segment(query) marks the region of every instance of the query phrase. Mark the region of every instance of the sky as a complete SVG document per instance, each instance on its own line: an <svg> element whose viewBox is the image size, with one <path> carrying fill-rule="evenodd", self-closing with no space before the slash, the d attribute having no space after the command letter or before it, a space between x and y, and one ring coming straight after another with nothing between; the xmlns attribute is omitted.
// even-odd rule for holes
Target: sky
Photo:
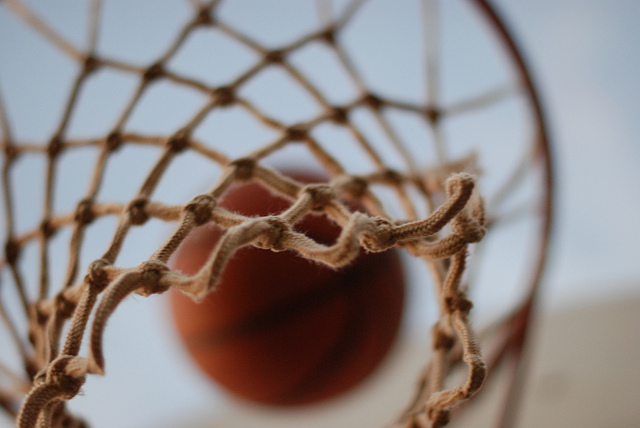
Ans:
<svg viewBox="0 0 640 428"><path fill-rule="evenodd" d="M640 107L640 55L637 48L640 38L640 3L630 0L544 0L530 2L494 1L522 48L540 93L551 136L556 189L554 235L543 285L543 300L550 309L639 294L640 266L636 259L640 251L640 227L636 218L640 209L640 143L640 123L636 117ZM180 412L210 407L213 412L225 401L189 367L168 373L166 364L184 364L185 355L175 345L175 339L156 329L158 324L169 330L162 298L135 298L128 300L110 322L107 337L111 349L131 348L133 353L109 355L110 375L87 383L80 407L107 426L152 426ZM0 2L0 92L7 105L15 136L26 141L45 141L59 119L59 112L75 70L68 60L16 21ZM362 61L373 61L373 66L365 72L366 78L379 84L382 91L398 86L400 97L418 99L425 93L424 82L414 66L416 60L413 42L420 36L410 24L400 32L391 31L405 21L417 25L421 17L407 0L398 8L379 7L378 20L358 22L366 36L351 35L354 45L371 41L375 49L362 48ZM149 63L175 35L180 24L190 16L186 2L164 1L153 10L132 6L125 14L123 1L106 1L100 46L104 54L141 64ZM85 96L87 100L71 125L72 133L80 135L111 127L136 81L130 77L105 72ZM198 96L168 89L148 101L131 120L138 128L168 133L191 115L202 101ZM482 60L483 41L474 41L464 50L457 50L443 70L453 70L460 60L466 73L477 71L476 80L468 80L468 74L455 75L441 95L452 99L469 84L490 85L501 73ZM44 161L24 159L15 175L21 186L19 228L26 229L39 220ZM67 2L64 7L34 0L29 2L69 40L86 41L85 3ZM72 209L82 192L94 158L88 150L61 161L67 170L71 164L76 174L60 175L59 207ZM143 147L120 152L114 162L113 177L126 175L128 181L139 183L155 158ZM220 83L255 59L252 53L230 43L219 47L227 62L220 73L201 76ZM253 127L241 114L232 112L218 120L235 120L242 124L240 133L215 134L218 122L212 121L200 131L231 142L250 134L254 145L269 139L268 132ZM300 5L287 1L290 25L275 28L265 43L273 46L313 22ZM229 5L227 19L247 32L258 31L270 10ZM293 90L264 108L280 109L283 119L294 122L314 113L314 107L301 101L290 109L297 95ZM195 189L202 185L194 174L178 185L162 187L160 194L170 202L183 203L184 188ZM114 177L100 193L106 199L133 195L135 187ZM123 259L139 261L162 241L160 237L124 250ZM116 393L126 380L127 367L140 367L138 374L154 380L151 387L127 382L127 394ZM187 49L174 66L188 68L201 46L195 44ZM252 90L269 98L270 82L278 86L281 75L274 74ZM347 98L352 89L335 83L329 97L338 102ZM165 404L160 412L141 411L141 394L149 394L143 399ZM374 61L380 51L395 58L395 66ZM100 244L100 233L115 226L107 221L90 237ZM518 124L507 124L500 135L518 135ZM166 385L175 388L175 403L167 403ZM116 400L118 412L100 405L101 400ZM473 13L461 17L458 26L473 25ZM231 155L240 155L246 147L239 144L228 147ZM489 306L498 299L498 291L480 300ZM162 225L151 225L159 237L168 232ZM171 108L163 108L166 96L174 100ZM451 36L452 47L467 41ZM372 25L389 25L387 31L376 31ZM151 357L141 355L152 349L160 355ZM501 159L489 150L486 159ZM466 2L452 2L465 11ZM85 256L96 257L99 248ZM340 138L326 130L328 138ZM36 269L26 277L36 278ZM366 168L356 162L354 169ZM152 33L154 38L137 36ZM396 49L398 42L407 49ZM99 97L102 103L89 102Z"/></svg>
<svg viewBox="0 0 640 428"><path fill-rule="evenodd" d="M640 178L640 145L638 141L640 126L633 118L640 107L640 87L634 71L638 69L640 57L634 47L640 38L640 31L635 24L640 13L640 5L631 1L568 1L557 2L545 1L533 3L501 2L501 6L525 44L529 59L541 88L554 142L558 189L555 258L549 273L550 293L575 296L584 293L605 298L613 289L623 292L637 292L638 265L632 260L640 250L640 229L636 223L639 190L635 184Z"/></svg>

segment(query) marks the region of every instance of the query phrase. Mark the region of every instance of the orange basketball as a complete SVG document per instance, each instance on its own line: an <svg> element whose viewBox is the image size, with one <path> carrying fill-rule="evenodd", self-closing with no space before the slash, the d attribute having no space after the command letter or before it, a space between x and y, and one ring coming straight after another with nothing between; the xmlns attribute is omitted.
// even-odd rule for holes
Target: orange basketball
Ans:
<svg viewBox="0 0 640 428"><path fill-rule="evenodd" d="M353 263L337 271L303 258L292 251L275 252L248 247L239 250L228 263L216 290L198 304L179 292L171 292L171 307L178 333L192 358L205 373L234 395L259 403L284 406L309 404L337 396L358 384L378 366L390 349L398 332L403 312L405 289L403 270L399 256L395 250L378 253L361 253ZM274 195L256 183L251 182L229 189L220 203L227 209L247 215L264 215L278 213L290 206L290 202ZM205 225L195 230L183 243L172 260L172 267L187 274L194 274L205 262L222 232L216 225ZM295 227L320 243L332 244L341 230L323 215L308 215Z"/></svg>

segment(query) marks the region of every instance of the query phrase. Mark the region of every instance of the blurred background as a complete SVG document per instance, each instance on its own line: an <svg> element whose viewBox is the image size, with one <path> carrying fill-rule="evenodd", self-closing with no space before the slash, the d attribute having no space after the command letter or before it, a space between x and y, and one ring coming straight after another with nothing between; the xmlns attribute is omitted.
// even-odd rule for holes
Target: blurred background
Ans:
<svg viewBox="0 0 640 428"><path fill-rule="evenodd" d="M533 2L492 1L519 43L540 92L551 135L556 182L554 237L543 282L541 322L534 335L531 369L522 412L522 427L553 426L563 427L640 426L640 411L632 400L640 395L640 374L632 357L640 352L640 262L640 230L637 219L640 208L640 122L635 118L640 109L639 3L631 0L544 0ZM250 426L380 426L395 415L407 400L428 348L429 317L422 314L413 301L405 333L393 354L367 384L339 400L286 413L236 402L200 376L178 344L167 314L165 296L130 297L111 319L106 333L107 377L90 376L83 393L69 404L97 427ZM16 140L45 143L55 128L77 66L9 12L6 1L0 1L0 90ZM132 2L107 0L103 6L98 52L134 64L149 64L163 51L192 13L187 1ZM101 83L84 97L102 100L78 111L71 126L73 135L104 134L114 122L137 79L115 75L101 75ZM419 41L420 33L400 35L404 19L419 20L415 1L381 2L369 15L387 31L366 33L381 50L394 51L394 43L405 43L397 58L412 64L410 36ZM24 2L75 46L86 47L89 2L32 0ZM25 158L15 173L20 189L18 228L25 231L40 220L45 163L43 157ZM133 120L139 129L168 134L193 113L200 100L168 89L147 103L158 106L166 96L174 100L170 109L139 113ZM101 194L105 199L133 192L155 159L146 148L136 147L119 153L113 175ZM472 81L465 75L442 90L444 99L477 82L491 82L497 72L482 60L483 44L479 42L456 52L455 61L463 61ZM275 29L264 43L273 46L313 22L315 11L293 0L276 2L291 15L288 28ZM244 16L246 32L265 24L271 6L229 0L229 17ZM378 63L369 78L376 82L421 79L416 68ZM76 176L60 176L59 205L62 211L72 209L86 187ZM159 224L150 226L158 238L125 249L122 258L136 263L155 249L171 229ZM499 397L487 396L459 426L490 426ZM198 180L185 178L178 184L161 189L163 202L179 203L201 190ZM452 10L469 10L448 21L447 31L465 33L476 17L465 1L453 1ZM87 150L61 160L61 170L70 168L87 177L96 154ZM234 52L224 68L231 76L255 59L248 53L231 45L223 48ZM99 255L115 223L102 223L87 239L95 243L94 255ZM501 297L499 289L485 293L477 305L489 313ZM294 123L307 107L303 104L293 112L283 110ZM239 143L228 146L233 156L247 149ZM348 97L349 87L336 89L335 98ZM268 135L256 130L255 142L264 142ZM63 262L52 273L53 278L64 275ZM186 67L190 62L188 49L180 63ZM2 300L11 300L10 291L4 286ZM413 290L415 301L429 295ZM400 95L410 99L414 96L410 88ZM0 348L5 355L5 338L0 335ZM224 135L227 141L237 141L238 135ZM37 261L36 248L26 251ZM0 427L12 424L0 416ZM26 277L37 278L36 266ZM211 79L226 80L224 73ZM337 11L344 2L334 2Z"/></svg>

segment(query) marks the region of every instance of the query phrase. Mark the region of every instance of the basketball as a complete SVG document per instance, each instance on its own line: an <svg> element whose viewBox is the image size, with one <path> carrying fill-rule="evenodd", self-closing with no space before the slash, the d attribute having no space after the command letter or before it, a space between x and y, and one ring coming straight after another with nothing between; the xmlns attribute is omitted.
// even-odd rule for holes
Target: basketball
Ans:
<svg viewBox="0 0 640 428"><path fill-rule="evenodd" d="M336 270L303 258L292 251L273 252L249 246L239 250L227 264L217 288L199 303L176 291L170 293L170 306L177 332L192 359L204 373L234 396L257 403L275 406L294 406L311 404L339 396L362 382L379 366L393 345L401 324L405 295L403 268L397 250L391 250L381 253L367 253L363 250L350 265ZM254 181L235 185L224 194L220 203L226 209L249 216L278 214L291 205L289 201L270 192ZM210 223L196 229L187 237L171 260L172 268L189 275L196 273L206 261L224 230ZM323 214L308 215L296 224L296 230L323 244L329 245L334 243L341 229ZM299 174L288 174L296 179L307 182L319 181L317 177Z"/></svg>

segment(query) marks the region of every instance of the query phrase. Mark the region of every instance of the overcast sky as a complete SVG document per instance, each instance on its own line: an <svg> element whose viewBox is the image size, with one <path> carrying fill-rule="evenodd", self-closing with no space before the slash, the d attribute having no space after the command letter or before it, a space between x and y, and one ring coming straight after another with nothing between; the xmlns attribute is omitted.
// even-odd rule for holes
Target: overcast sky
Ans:
<svg viewBox="0 0 640 428"><path fill-rule="evenodd" d="M607 2L592 0L564 0L528 2L499 2L526 48L527 54L541 88L553 135L558 187L555 260L549 274L550 287L569 294L586 292L604 296L617 287L638 293L640 265L634 261L640 251L640 228L637 219L640 208L640 123L635 118L640 108L640 82L636 74L640 66L640 54L636 47L640 41L640 29L637 24L640 13L640 3L626 0Z"/></svg>

